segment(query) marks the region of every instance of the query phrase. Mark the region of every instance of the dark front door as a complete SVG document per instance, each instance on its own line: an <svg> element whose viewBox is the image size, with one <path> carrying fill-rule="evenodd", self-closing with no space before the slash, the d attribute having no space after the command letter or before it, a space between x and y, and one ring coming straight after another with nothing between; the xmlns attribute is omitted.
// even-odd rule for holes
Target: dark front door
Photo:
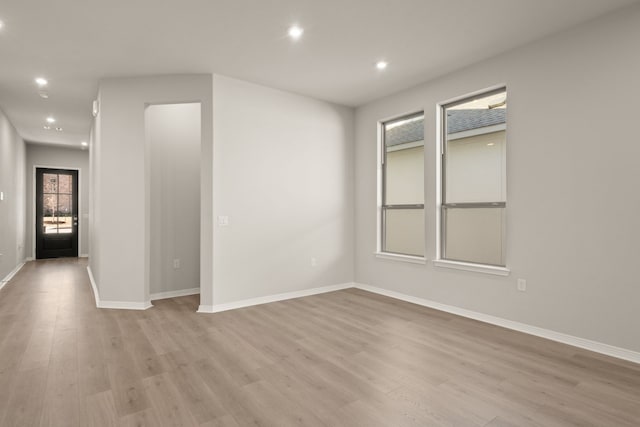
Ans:
<svg viewBox="0 0 640 427"><path fill-rule="evenodd" d="M72 170L36 168L36 259L64 257L78 257L78 171Z"/></svg>

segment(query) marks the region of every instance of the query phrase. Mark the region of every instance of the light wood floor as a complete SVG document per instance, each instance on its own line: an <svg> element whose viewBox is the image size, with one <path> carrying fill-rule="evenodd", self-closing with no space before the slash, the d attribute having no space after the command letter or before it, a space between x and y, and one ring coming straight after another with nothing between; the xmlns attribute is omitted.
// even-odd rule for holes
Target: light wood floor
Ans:
<svg viewBox="0 0 640 427"><path fill-rule="evenodd" d="M197 296L158 301L148 311L124 311L96 309L83 260L31 261L0 293L0 426L251 426L450 426L557 426L561 425L640 426L640 366L358 290L348 290L216 314L196 314Z"/></svg>

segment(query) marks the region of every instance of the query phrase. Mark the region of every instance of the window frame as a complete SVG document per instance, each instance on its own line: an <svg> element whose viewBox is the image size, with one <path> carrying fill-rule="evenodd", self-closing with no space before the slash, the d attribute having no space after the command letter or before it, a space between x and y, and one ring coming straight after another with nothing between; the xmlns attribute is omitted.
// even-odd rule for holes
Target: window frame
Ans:
<svg viewBox="0 0 640 427"><path fill-rule="evenodd" d="M506 193L505 201L479 202L447 203L446 198L446 166L448 145L447 132L447 109L471 101L476 98L490 96L503 92L507 93L507 86L502 84L468 94L437 104L439 152L437 170L438 181L437 232L437 258L435 262L437 266L502 275L508 275L506 245ZM467 260L463 260L446 257L446 228L447 209L471 209L480 209L489 208L502 208L505 216L502 235L502 245L504 252L504 264L497 264L479 263ZM505 133L509 123L505 122L504 127Z"/></svg>
<svg viewBox="0 0 640 427"><path fill-rule="evenodd" d="M424 128L425 113L423 109L415 112L401 115L378 122L379 138L379 160L378 164L380 169L378 193L379 197L378 210L379 214L378 225L378 249L376 254L382 258L393 258L420 261L425 260L426 250L426 236L423 236L423 255L386 251L386 218L388 210L417 210L422 209L425 226L424 230L426 234L426 214L424 202L424 186L423 189L423 204L386 204L387 184L386 176L387 172L386 125L393 122L401 120L407 120L421 116L423 119L423 126ZM426 141L423 135L423 183L425 175L424 168L426 164L424 156L426 152Z"/></svg>

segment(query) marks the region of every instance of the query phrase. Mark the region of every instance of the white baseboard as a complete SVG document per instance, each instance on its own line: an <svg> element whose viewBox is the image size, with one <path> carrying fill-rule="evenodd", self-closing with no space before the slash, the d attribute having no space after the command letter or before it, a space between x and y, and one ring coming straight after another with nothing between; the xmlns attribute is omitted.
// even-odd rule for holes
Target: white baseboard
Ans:
<svg viewBox="0 0 640 427"><path fill-rule="evenodd" d="M150 294L150 301L156 300L186 296L198 294L200 293L200 287L195 287L197 288L183 289L179 290L169 291L154 293Z"/></svg>
<svg viewBox="0 0 640 427"><path fill-rule="evenodd" d="M34 261L36 259L32 257L26 257L25 259L25 263L26 262Z"/></svg>
<svg viewBox="0 0 640 427"><path fill-rule="evenodd" d="M325 293L354 287L354 283L346 283L342 284L332 285L284 293L249 299L237 301L229 303L209 305L200 305L198 311L200 313L214 313L241 308L279 301Z"/></svg>
<svg viewBox="0 0 640 427"><path fill-rule="evenodd" d="M112 309L145 310L153 306L150 301L140 302L116 301L107 301L101 300L95 280L91 270L90 266L87 266L87 270L94 295L96 306L97 308Z"/></svg>
<svg viewBox="0 0 640 427"><path fill-rule="evenodd" d="M96 283L93 275L90 266L86 266L87 270L94 295L96 307L100 307L100 299Z"/></svg>
<svg viewBox="0 0 640 427"><path fill-rule="evenodd" d="M404 301L431 308L502 327L577 347L613 357L629 361L636 363L640 363L640 353L630 350L550 330L513 321L432 301L364 284L356 283L354 287L360 289Z"/></svg>
<svg viewBox="0 0 640 427"><path fill-rule="evenodd" d="M81 254L77 257L82 258L87 258L90 256L87 254Z"/></svg>
<svg viewBox="0 0 640 427"><path fill-rule="evenodd" d="M141 302L116 301L100 301L98 306L96 307L106 309L116 309L139 310L144 310L148 309L152 307L151 301Z"/></svg>
<svg viewBox="0 0 640 427"><path fill-rule="evenodd" d="M2 289L18 272L25 264L25 262L21 262L23 263L20 263L9 273L0 282L0 289Z"/></svg>
<svg viewBox="0 0 640 427"><path fill-rule="evenodd" d="M351 288L356 288L449 313L551 340L617 358L640 364L640 352L630 350L526 324L429 300L369 285L358 283L346 283L284 293L220 304L208 305L200 305L197 313L214 313L263 304L308 296ZM145 310L152 306L150 301L142 303L111 301L100 301L91 269L87 267L96 300L96 307L103 308ZM152 299L168 298L199 293L199 288L177 291L173 291L153 294ZM12 275L20 269L16 268Z"/></svg>

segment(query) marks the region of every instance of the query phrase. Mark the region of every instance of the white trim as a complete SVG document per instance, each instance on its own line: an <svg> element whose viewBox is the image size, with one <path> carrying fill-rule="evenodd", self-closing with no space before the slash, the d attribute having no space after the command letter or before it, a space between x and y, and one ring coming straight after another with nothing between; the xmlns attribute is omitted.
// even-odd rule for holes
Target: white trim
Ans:
<svg viewBox="0 0 640 427"><path fill-rule="evenodd" d="M197 313L213 313L262 304L351 288L355 288L445 312L532 335L602 354L640 364L640 352L638 352L562 333L502 318L432 301L369 285L358 283L346 283L337 285L328 286L238 301L230 303L211 305L200 305Z"/></svg>
<svg viewBox="0 0 640 427"><path fill-rule="evenodd" d="M98 308L109 309L117 309L140 310L145 310L153 307L151 301L141 302L119 301L101 301Z"/></svg>
<svg viewBox="0 0 640 427"><path fill-rule="evenodd" d="M90 256L87 254L81 254L80 253L79 258L87 258Z"/></svg>
<svg viewBox="0 0 640 427"><path fill-rule="evenodd" d="M375 253L376 258L410 263L419 264L426 264L426 258L424 257L408 255L391 253L379 252Z"/></svg>
<svg viewBox="0 0 640 427"><path fill-rule="evenodd" d="M157 300L171 298L186 296L200 294L200 287L195 288L185 289L169 291L154 293L150 294L150 301Z"/></svg>
<svg viewBox="0 0 640 427"><path fill-rule="evenodd" d="M497 91L501 89L507 89L507 83L501 83L495 85L489 86L483 89L478 90L466 93L467 94L457 96L437 103L437 107L441 107L445 105L451 104L469 98L489 92Z"/></svg>
<svg viewBox="0 0 640 427"><path fill-rule="evenodd" d="M303 297L330 292L346 289L355 287L353 282L314 288L297 291L283 293L261 297L221 304L207 305L200 305L197 313L214 313L241 308L258 305L285 300Z"/></svg>
<svg viewBox="0 0 640 427"><path fill-rule="evenodd" d="M100 307L100 299L98 289L90 266L86 267L90 281L94 295L96 307Z"/></svg>
<svg viewBox="0 0 640 427"><path fill-rule="evenodd" d="M90 266L87 266L87 270L94 295L96 306L97 308L112 309L120 309L141 310L145 310L153 306L150 301L140 302L118 301L105 301L101 300L99 295L98 288L91 270Z"/></svg>
<svg viewBox="0 0 640 427"><path fill-rule="evenodd" d="M29 262L34 261L34 258L32 257L26 257L25 260L25 262Z"/></svg>
<svg viewBox="0 0 640 427"><path fill-rule="evenodd" d="M0 289L2 289L18 272L25 264L25 262L21 262L10 272L5 277L5 278L0 281Z"/></svg>
<svg viewBox="0 0 640 427"><path fill-rule="evenodd" d="M215 313L213 305L199 305L198 310L197 308L197 313Z"/></svg>
<svg viewBox="0 0 640 427"><path fill-rule="evenodd" d="M489 274L501 276L508 276L510 273L510 269L503 267L487 265L440 259L435 259L437 260L433 260L433 264L437 267L468 271Z"/></svg>
<svg viewBox="0 0 640 427"><path fill-rule="evenodd" d="M640 352L638 352L566 334L497 317L424 299L415 297L365 284L355 283L353 287L408 302L442 311L494 325L536 336L617 358L640 364Z"/></svg>
<svg viewBox="0 0 640 427"><path fill-rule="evenodd" d="M378 120L377 128L376 143L376 220L376 252L382 252L382 196L383 174L383 157L382 153L384 141L383 143L384 122Z"/></svg>
<svg viewBox="0 0 640 427"><path fill-rule="evenodd" d="M436 120L435 133L436 131L435 139L437 146L434 158L435 163L434 167L436 175L435 193L436 199L435 208L436 230L435 234L436 254L436 259L441 259L441 225L442 221L441 217L442 211L441 207L442 203L442 156L443 152L442 129L443 120L442 115L443 110L440 104L436 104Z"/></svg>

